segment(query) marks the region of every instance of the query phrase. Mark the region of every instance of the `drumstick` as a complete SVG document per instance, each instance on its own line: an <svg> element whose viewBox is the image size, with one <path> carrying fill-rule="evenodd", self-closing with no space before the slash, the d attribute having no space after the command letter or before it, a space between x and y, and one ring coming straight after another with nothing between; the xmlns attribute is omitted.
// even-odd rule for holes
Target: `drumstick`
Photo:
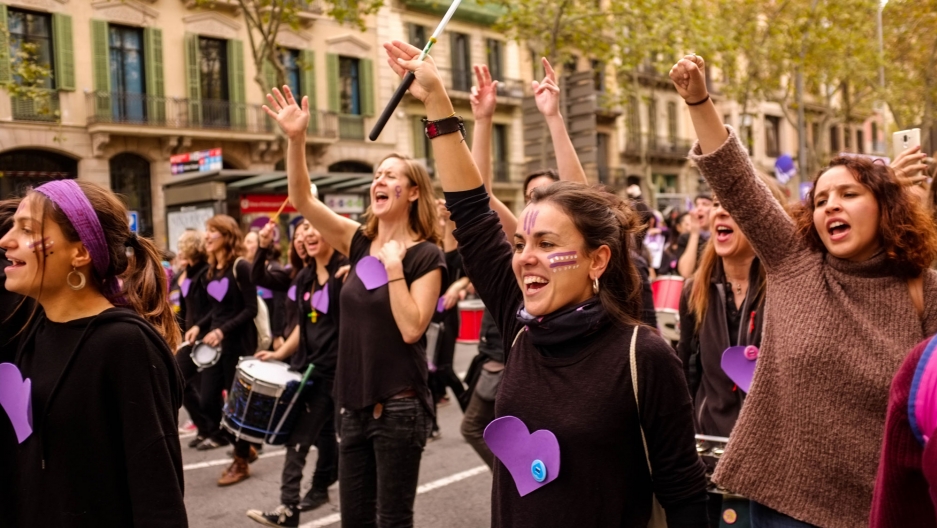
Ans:
<svg viewBox="0 0 937 528"><path fill-rule="evenodd" d="M287 197L281 205L277 211L270 220L269 222L271 223L275 223L279 216L285 208L286 206L289 202L289 197Z"/></svg>
<svg viewBox="0 0 937 528"><path fill-rule="evenodd" d="M411 71L406 73L397 89L374 125L369 135L370 141L376 141L393 112L397 107L415 78L415 74ZM420 61L424 60L450 20L456 12L461 0L454 0L444 17L435 30L427 42L418 59Z"/></svg>
<svg viewBox="0 0 937 528"><path fill-rule="evenodd" d="M314 368L314 364L310 364L306 370L301 380L300 385L291 400L271 436L275 439L284 424L299 396L306 384Z"/></svg>

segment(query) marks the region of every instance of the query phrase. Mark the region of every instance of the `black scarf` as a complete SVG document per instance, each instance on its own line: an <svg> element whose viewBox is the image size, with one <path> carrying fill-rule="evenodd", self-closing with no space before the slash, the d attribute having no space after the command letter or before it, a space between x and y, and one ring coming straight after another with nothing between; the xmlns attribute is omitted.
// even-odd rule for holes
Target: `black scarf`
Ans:
<svg viewBox="0 0 937 528"><path fill-rule="evenodd" d="M516 317L522 324L526 325L528 334L534 346L549 346L563 343L575 338L589 335L602 327L609 322L608 314L597 297L592 297L584 302L566 309L541 317L535 317L526 312L522 305L519 309Z"/></svg>

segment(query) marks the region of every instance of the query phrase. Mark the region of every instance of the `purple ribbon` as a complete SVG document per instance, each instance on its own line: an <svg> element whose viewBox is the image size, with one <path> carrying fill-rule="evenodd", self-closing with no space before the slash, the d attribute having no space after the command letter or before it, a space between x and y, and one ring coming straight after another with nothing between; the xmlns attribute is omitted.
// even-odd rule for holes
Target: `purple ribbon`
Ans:
<svg viewBox="0 0 937 528"><path fill-rule="evenodd" d="M109 253L101 224L94 209L84 193L75 181L70 179L62 179L46 183L34 189L47 197L64 213L74 228L83 244L87 247L92 259L92 263L99 276L106 281L109 264Z"/></svg>

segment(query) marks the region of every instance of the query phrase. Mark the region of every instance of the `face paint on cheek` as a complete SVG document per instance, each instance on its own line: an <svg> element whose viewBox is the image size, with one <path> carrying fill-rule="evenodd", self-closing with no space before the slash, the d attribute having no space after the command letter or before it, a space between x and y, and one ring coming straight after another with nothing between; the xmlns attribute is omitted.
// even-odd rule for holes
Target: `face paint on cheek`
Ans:
<svg viewBox="0 0 937 528"><path fill-rule="evenodd" d="M555 273L558 271L565 271L579 268L578 255L576 251L571 251L569 252L564 252L554 253L547 255L551 270Z"/></svg>
<svg viewBox="0 0 937 528"><path fill-rule="evenodd" d="M41 248L43 255L48 255L53 253L50 251L48 251L52 246L54 242L50 237L46 237L41 240L30 242L27 246L27 248L34 251L38 253Z"/></svg>
<svg viewBox="0 0 937 528"><path fill-rule="evenodd" d="M400 186L396 186L395 189L395 195L398 200L401 196L402 192L402 190Z"/></svg>

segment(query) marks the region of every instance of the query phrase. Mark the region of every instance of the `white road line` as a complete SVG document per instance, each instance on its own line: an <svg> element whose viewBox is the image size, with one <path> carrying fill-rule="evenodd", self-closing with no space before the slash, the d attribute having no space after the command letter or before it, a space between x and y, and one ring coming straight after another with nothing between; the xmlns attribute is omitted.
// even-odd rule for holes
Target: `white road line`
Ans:
<svg viewBox="0 0 937 528"><path fill-rule="evenodd" d="M482 465L419 486L417 490L418 495L426 493L433 490L447 486L485 472L489 469L487 465ZM320 528L334 524L341 521L341 515L337 513L300 525L300 528Z"/></svg>
<svg viewBox="0 0 937 528"><path fill-rule="evenodd" d="M183 466L184 471L207 468L217 466L227 465L231 463L232 459L230 458L223 458L225 459L220 459L205 461L206 462L195 463ZM257 457L261 459L284 455L287 450L272 451L274 452L262 453Z"/></svg>

